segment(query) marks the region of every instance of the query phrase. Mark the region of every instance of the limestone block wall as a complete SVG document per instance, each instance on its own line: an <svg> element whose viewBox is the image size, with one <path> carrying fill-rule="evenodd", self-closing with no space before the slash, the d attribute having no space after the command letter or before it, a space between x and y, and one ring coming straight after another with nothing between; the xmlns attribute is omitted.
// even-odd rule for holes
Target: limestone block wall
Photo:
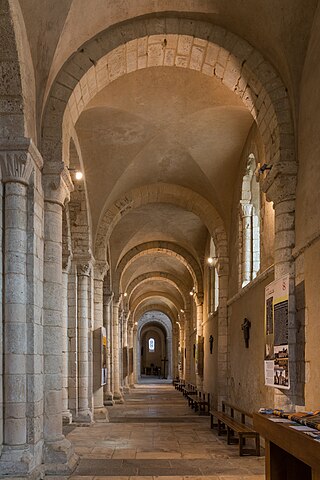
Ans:
<svg viewBox="0 0 320 480"><path fill-rule="evenodd" d="M268 275L264 276L262 281L258 278L245 288L242 293L229 300L228 305L228 352L229 364L228 379L229 383L228 388L228 393L230 401L249 411L257 410L259 407L273 405L273 389L264 386L264 304L265 286L274 279L272 270ZM246 348L241 327L245 317L251 321L249 348Z"/></svg>
<svg viewBox="0 0 320 480"><path fill-rule="evenodd" d="M218 312L216 312L212 315L209 315L204 321L203 327L204 343L204 376L203 387L205 392L209 392L211 396L211 404L215 404L216 400L218 388L218 378L217 374L218 354L217 344L218 336ZM210 352L210 347L209 340L211 334L214 340L213 344L212 355Z"/></svg>
<svg viewBox="0 0 320 480"><path fill-rule="evenodd" d="M301 81L300 114L297 127L298 139L298 159L299 165L297 189L295 218L296 224L296 242L294 251L296 275L295 289L296 287L297 313L296 317L298 336L297 341L299 345L297 352L300 361L298 365L297 380L301 386L305 380L305 407L309 409L319 408L319 387L320 357L318 353L319 349L319 301L320 225L319 207L320 197L320 171L319 167L320 149L320 129L320 94L319 90L320 62L319 44L320 40L320 10L319 5L314 20Z"/></svg>

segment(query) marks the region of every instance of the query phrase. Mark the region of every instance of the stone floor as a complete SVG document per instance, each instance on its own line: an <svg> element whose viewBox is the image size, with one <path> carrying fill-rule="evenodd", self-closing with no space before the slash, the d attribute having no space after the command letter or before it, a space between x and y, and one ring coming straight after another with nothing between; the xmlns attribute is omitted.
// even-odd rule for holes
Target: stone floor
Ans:
<svg viewBox="0 0 320 480"><path fill-rule="evenodd" d="M195 480L199 479L214 480L264 480L264 457L239 457L237 446L227 446L225 438L219 436L209 428L209 417L196 415L191 411L181 393L177 392L171 385L145 383L132 390L125 398L125 403L110 408L110 424L96 423L90 427L76 427L68 435L80 457L80 461L76 470L70 478L74 480L156 480Z"/></svg>

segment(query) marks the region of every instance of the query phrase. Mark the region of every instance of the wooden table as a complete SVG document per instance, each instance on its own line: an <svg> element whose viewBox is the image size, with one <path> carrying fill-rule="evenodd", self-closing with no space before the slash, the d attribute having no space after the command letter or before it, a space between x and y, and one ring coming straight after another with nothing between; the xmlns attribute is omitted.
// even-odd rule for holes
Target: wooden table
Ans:
<svg viewBox="0 0 320 480"><path fill-rule="evenodd" d="M266 470L266 480L320 480L320 443L300 432L289 427L287 423L280 423L271 421L268 415L258 414L253 414L254 427L265 440Z"/></svg>

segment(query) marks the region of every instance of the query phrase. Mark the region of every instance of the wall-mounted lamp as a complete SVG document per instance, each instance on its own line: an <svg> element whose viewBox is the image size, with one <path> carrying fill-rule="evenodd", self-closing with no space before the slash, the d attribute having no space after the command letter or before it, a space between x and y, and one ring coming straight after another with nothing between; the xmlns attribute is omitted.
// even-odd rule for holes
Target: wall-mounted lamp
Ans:
<svg viewBox="0 0 320 480"><path fill-rule="evenodd" d="M196 288L194 286L190 292L189 291L190 295L190 296L194 296L196 292Z"/></svg>
<svg viewBox="0 0 320 480"><path fill-rule="evenodd" d="M74 176L77 181L79 181L83 179L83 172L74 168L70 168L72 167L68 168L69 172L74 172Z"/></svg>
<svg viewBox="0 0 320 480"><path fill-rule="evenodd" d="M182 309L180 309L180 312L182 313L186 312Z"/></svg>

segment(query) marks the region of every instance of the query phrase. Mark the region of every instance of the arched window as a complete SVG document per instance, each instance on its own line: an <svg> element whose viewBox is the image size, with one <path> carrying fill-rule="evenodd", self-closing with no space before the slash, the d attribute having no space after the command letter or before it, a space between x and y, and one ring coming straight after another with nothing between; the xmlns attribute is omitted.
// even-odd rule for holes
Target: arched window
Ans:
<svg viewBox="0 0 320 480"><path fill-rule="evenodd" d="M153 338L149 338L148 345L149 343L149 352L154 352L155 350L155 339Z"/></svg>
<svg viewBox="0 0 320 480"><path fill-rule="evenodd" d="M209 273L208 290L209 294L208 295L208 299L209 313L213 313L217 310L219 302L219 279L217 267L217 263L216 250L212 237L210 241L209 266Z"/></svg>
<svg viewBox="0 0 320 480"><path fill-rule="evenodd" d="M239 254L240 276L240 286L243 287L256 277L260 267L260 190L259 183L256 181L254 173L256 169L256 159L252 152L248 157L245 175L243 176L240 206L239 228L240 232L239 238L240 242Z"/></svg>

